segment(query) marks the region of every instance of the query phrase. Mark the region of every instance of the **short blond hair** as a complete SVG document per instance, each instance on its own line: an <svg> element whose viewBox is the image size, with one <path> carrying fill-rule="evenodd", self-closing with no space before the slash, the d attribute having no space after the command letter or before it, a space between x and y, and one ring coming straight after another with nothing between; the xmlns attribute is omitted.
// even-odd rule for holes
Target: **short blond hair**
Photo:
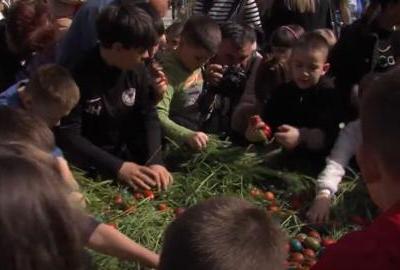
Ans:
<svg viewBox="0 0 400 270"><path fill-rule="evenodd" d="M53 64L40 66L38 69L31 77L25 89L26 93L32 97L33 103L37 103L41 106L45 106L51 108L57 108L61 111L66 113L72 110L77 104L80 98L80 93L77 85L69 72L63 67ZM54 113L49 111L49 114Z"/></svg>

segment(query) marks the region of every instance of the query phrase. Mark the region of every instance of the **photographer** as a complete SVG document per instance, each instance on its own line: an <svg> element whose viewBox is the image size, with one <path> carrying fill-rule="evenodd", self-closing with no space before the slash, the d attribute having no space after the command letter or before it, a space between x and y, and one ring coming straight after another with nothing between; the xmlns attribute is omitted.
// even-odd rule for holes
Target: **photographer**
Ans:
<svg viewBox="0 0 400 270"><path fill-rule="evenodd" d="M254 83L256 71L262 57L256 51L256 35L253 29L233 22L228 22L221 25L222 39L217 55L212 60L205 70L206 83L204 92L199 101L202 114L207 120L204 125L203 129L212 133L219 133L232 134L231 130L236 124L232 117L239 103L247 99L251 104L255 104L254 87Z"/></svg>

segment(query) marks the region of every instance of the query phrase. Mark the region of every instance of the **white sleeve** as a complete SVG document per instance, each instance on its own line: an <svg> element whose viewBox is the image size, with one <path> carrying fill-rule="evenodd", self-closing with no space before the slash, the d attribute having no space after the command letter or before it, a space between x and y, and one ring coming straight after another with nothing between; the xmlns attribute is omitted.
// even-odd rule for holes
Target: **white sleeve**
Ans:
<svg viewBox="0 0 400 270"><path fill-rule="evenodd" d="M345 168L348 164L350 160L356 153L358 147L361 142L361 137L360 120L355 121L351 122L341 131L337 140L332 150L330 155L327 159L327 163L325 168L318 177L317 182L317 192L325 189L329 190L332 194L336 193L339 185L341 181L345 174Z"/></svg>
<svg viewBox="0 0 400 270"><path fill-rule="evenodd" d="M328 158L327 161L325 169L322 171L318 177L317 182L317 193L322 190L329 190L331 194L332 195L337 192L340 183L345 174L345 167L344 167L340 164Z"/></svg>
<svg viewBox="0 0 400 270"><path fill-rule="evenodd" d="M345 167L347 166L351 158L355 155L358 148L361 142L361 134L360 119L355 121L351 122L341 131L331 152L329 159L333 160L338 163Z"/></svg>

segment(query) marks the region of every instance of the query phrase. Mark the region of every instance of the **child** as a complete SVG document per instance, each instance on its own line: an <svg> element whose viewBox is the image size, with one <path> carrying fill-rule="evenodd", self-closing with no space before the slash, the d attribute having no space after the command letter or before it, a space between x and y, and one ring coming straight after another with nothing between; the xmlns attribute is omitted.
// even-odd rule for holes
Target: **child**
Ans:
<svg viewBox="0 0 400 270"><path fill-rule="evenodd" d="M151 17L144 11L136 6L130 0L110 5L99 14L97 22L97 33L100 43L85 55L75 67L72 73L80 89L81 100L68 116L63 119L60 127L57 131L57 136L61 146L65 149L67 157L77 165L85 169L92 168L97 172L117 178L126 184L136 189L167 188L172 181L171 175L162 164L161 149L161 131L158 116L150 92L150 84L144 60L149 57L148 51L157 43L158 35L154 28ZM152 85L153 89L166 87L166 80L159 73L157 82Z"/></svg>
<svg viewBox="0 0 400 270"><path fill-rule="evenodd" d="M293 48L290 64L292 82L281 85L272 95L268 103L266 104L263 116L263 120L270 125L275 133L275 139L282 147L288 150L305 150L308 152L323 153L330 149L335 139L339 127L340 119L340 109L332 82L325 75L329 68L329 63L327 63L327 58L329 50L329 45L323 37L315 33L306 33Z"/></svg>
<svg viewBox="0 0 400 270"><path fill-rule="evenodd" d="M290 58L293 45L298 41L305 31L301 26L295 25L289 25L287 26L282 26L273 32L270 40L271 54L264 57L262 64L258 67L255 85L255 92L256 98L259 104L264 104L276 87L283 83L287 83L289 80L289 70L287 63Z"/></svg>
<svg viewBox="0 0 400 270"><path fill-rule="evenodd" d="M180 143L186 143L196 150L200 150L207 146L208 137L205 133L197 131L201 125L200 111L198 107L197 100L202 91L203 85L203 78L201 68L217 51L221 38L221 33L218 25L208 17L204 16L194 16L186 22L182 32L180 44L177 49L166 54L161 61L169 82L169 87L167 92L163 99L157 106L159 117L166 136Z"/></svg>
<svg viewBox="0 0 400 270"><path fill-rule="evenodd" d="M2 269L63 269L67 270L80 269L84 266L82 260L83 249L85 245L97 251L128 260L137 260L145 265L154 268L158 265L158 255L140 246L121 233L110 226L98 222L70 206L65 197L66 188L63 183L54 158L29 145L14 144L0 145L0 180L2 204L0 215L8 222L2 222L0 226L2 233L0 245L4 250L2 254ZM14 209L18 209L18 215L15 214Z"/></svg>
<svg viewBox="0 0 400 270"><path fill-rule="evenodd" d="M176 22L172 24L166 29L166 36L167 46L167 50L176 50L179 44L181 37L180 38L183 29L184 23L180 22Z"/></svg>
<svg viewBox="0 0 400 270"><path fill-rule="evenodd" d="M2 106L0 109L0 141L10 143L19 143L36 147L42 151L49 154L55 152L55 144L54 135L45 122L39 118L34 116L23 110ZM79 186L72 174L65 159L62 157L57 156L56 158L60 172L71 191L69 198L75 205L85 206L85 200L83 196L79 191Z"/></svg>
<svg viewBox="0 0 400 270"><path fill-rule="evenodd" d="M330 49L331 49L336 45L337 41L336 35L335 34L332 30L327 28L322 28L324 29L318 29L313 32L320 34L321 36L325 38L329 45Z"/></svg>
<svg viewBox="0 0 400 270"><path fill-rule="evenodd" d="M0 94L0 105L18 108L22 108L45 121L51 129L58 124L61 118L69 113L78 102L80 96L78 87L73 79L67 70L59 66L50 64L40 67L32 76L29 81L25 80L13 85L4 92Z"/></svg>
<svg viewBox="0 0 400 270"><path fill-rule="evenodd" d="M189 269L196 270L262 270L266 269L275 270L283 270L286 253L284 249L285 237L281 230L264 211L241 199L235 198L225 198L221 197L207 200L187 210L172 223L167 229L161 254L159 270L185 270Z"/></svg>
<svg viewBox="0 0 400 270"><path fill-rule="evenodd" d="M400 152L398 140L400 133L399 127L400 117L400 90L400 74L397 68L384 74L371 84L363 96L361 106L361 125L362 141L357 154L357 158L363 177L372 200L383 212L371 225L364 230L351 233L345 236L335 244L328 247L319 261L312 269L316 270L361 269L366 270L379 269L392 270L400 268L400 254L398 246L400 238L400 190L398 161Z"/></svg>
<svg viewBox="0 0 400 270"><path fill-rule="evenodd" d="M337 191L340 183L346 172L345 170L353 156L355 156L357 149L361 142L361 128L359 119L358 119L349 123L341 130L333 148L330 154L327 158L325 167L318 177L316 188L316 196L313 204L307 214L310 221L314 223L319 223L326 222L329 217L329 211L332 199L332 198ZM360 90L367 88L370 83L377 79L378 74L372 72L363 78L360 84ZM361 98L362 91L360 91L360 96Z"/></svg>

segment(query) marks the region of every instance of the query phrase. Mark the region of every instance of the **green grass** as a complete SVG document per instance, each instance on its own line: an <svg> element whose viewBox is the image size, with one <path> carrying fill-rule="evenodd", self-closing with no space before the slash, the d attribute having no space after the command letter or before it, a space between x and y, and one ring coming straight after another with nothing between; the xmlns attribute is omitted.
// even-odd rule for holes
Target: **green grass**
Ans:
<svg viewBox="0 0 400 270"><path fill-rule="evenodd" d="M289 235L294 235L309 225L303 218L305 211L312 201L315 178L294 172L275 171L267 168L263 163L264 157L262 152L258 152L253 148L231 147L228 142L214 140L205 152L193 153L184 148L171 144L166 158L174 169L174 185L166 192L158 193L153 201L148 200L136 201L128 189L113 182L99 179L87 179L82 172L76 171L75 175L87 199L88 209L100 220L106 223L116 223L119 230L146 247L157 251L161 249L163 234L164 230L174 218L174 208L181 207L189 207L201 201L214 196L229 195L242 197L265 209L271 203L261 198L253 198L250 194L250 190L261 183L263 190L269 189L275 193L281 211L274 215L280 222ZM371 217L370 204L364 188L359 183L358 177L355 173L352 178L348 178L343 183L334 204L332 212L336 221L319 228L320 231L338 238L355 227L348 221L350 216L355 213ZM101 255L95 254L95 259L99 269L109 270L118 269L143 269L137 265ZM121 194L131 211L125 211L114 204L113 200L116 194ZM294 195L299 197L303 200L301 209L293 209L292 204ZM170 209L161 213L157 208L160 203L167 203Z"/></svg>

